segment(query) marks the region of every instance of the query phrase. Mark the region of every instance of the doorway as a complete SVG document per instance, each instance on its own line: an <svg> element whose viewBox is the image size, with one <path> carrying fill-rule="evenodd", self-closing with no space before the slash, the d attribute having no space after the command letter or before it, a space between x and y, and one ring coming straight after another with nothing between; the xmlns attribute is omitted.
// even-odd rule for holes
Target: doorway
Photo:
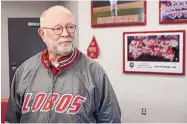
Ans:
<svg viewBox="0 0 187 124"><path fill-rule="evenodd" d="M38 34L38 29L40 25L39 20L39 18L8 18L8 32L9 50L9 69L10 87L11 85L12 79L17 68L25 61L31 57L45 49L46 47L42 40Z"/></svg>

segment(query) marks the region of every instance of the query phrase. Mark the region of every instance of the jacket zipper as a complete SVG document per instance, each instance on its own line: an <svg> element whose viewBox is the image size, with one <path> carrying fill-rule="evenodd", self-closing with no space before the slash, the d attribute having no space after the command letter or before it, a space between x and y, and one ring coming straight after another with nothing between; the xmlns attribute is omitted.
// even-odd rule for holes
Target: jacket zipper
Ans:
<svg viewBox="0 0 187 124"><path fill-rule="evenodd" d="M55 85L57 81L57 76L54 76L53 74L52 82L52 86L53 84L52 89L51 98L50 107L50 111L49 115L50 119L50 123L52 123L52 113L51 115L52 111L51 108L52 110L51 106L52 108L52 102L53 94L55 89Z"/></svg>

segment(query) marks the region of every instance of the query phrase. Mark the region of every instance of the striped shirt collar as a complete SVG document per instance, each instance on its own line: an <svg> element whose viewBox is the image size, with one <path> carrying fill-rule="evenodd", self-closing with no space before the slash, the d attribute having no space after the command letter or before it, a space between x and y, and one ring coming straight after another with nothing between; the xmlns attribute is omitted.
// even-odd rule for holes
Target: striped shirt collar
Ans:
<svg viewBox="0 0 187 124"><path fill-rule="evenodd" d="M76 47L74 47L71 53L70 53L66 56L64 56L60 58L59 59L57 62L52 62L49 60L49 56L48 51L46 48L44 51L42 51L41 59L42 63L46 68L51 69L52 73L56 74L59 70L62 70L71 66L75 63L77 59L80 52Z"/></svg>

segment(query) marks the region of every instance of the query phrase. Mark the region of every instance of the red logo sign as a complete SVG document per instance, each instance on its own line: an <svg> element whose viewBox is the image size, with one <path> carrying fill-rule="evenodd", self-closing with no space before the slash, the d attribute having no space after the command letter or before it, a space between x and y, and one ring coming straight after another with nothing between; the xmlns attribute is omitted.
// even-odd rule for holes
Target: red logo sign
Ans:
<svg viewBox="0 0 187 124"><path fill-rule="evenodd" d="M62 94L64 95L57 93L50 94L44 93L37 93L36 96L33 95L33 93L27 93L25 97L25 98L22 109L22 113L33 112L40 111L44 112L48 112L48 111L53 109L58 113L62 113L66 112L68 114L77 114L80 110L82 106L83 103L85 102L86 98L82 96L78 95L74 96L71 94ZM33 99L30 97L34 96L33 98L34 98L33 102L30 101Z"/></svg>
<svg viewBox="0 0 187 124"><path fill-rule="evenodd" d="M87 54L90 58L94 59L98 59L97 58L99 54L99 50L97 42L95 38L95 36L93 36L92 40L87 50Z"/></svg>

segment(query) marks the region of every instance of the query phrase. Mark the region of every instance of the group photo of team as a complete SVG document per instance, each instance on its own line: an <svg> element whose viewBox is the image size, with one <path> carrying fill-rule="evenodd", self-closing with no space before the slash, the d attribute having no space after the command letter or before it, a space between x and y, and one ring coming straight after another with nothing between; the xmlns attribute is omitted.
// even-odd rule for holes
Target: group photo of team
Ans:
<svg viewBox="0 0 187 124"><path fill-rule="evenodd" d="M187 18L187 1L185 0L179 0L175 1L171 0L164 0L164 1L162 0L161 3L161 12L162 10L161 14L162 13L161 15L162 21L169 20L186 20Z"/></svg>
<svg viewBox="0 0 187 124"><path fill-rule="evenodd" d="M143 36L129 36L127 37L128 47L128 61L144 61L161 62L179 62L179 48L180 50L179 41L179 35L151 35L147 36L141 35Z"/></svg>

